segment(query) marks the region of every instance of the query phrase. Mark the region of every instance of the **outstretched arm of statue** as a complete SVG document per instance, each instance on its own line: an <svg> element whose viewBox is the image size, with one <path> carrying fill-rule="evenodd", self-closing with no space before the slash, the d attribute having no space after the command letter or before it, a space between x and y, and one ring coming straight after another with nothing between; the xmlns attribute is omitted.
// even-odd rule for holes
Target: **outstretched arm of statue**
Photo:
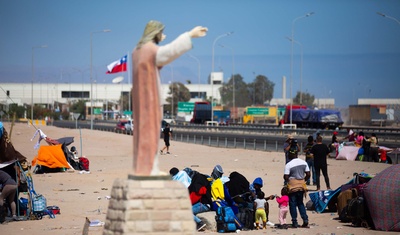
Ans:
<svg viewBox="0 0 400 235"><path fill-rule="evenodd" d="M201 26L196 26L196 27L192 29L192 30L188 32L191 38L193 38L204 37L206 34L208 30L208 28Z"/></svg>

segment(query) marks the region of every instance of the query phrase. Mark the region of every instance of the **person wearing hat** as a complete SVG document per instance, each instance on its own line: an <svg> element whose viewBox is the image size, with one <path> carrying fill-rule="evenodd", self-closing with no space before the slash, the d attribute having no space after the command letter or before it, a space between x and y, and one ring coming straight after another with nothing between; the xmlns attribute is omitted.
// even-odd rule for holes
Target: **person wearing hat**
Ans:
<svg viewBox="0 0 400 235"><path fill-rule="evenodd" d="M286 164L290 161L289 156L289 152L291 151L297 154L300 149L299 145L298 145L297 141L292 134L289 134L283 146L284 151L285 155L285 164Z"/></svg>
<svg viewBox="0 0 400 235"><path fill-rule="evenodd" d="M249 189L251 193L251 197L253 202L257 199L257 196L261 191L262 193L263 181L261 177L257 177L249 187ZM263 198L266 200L265 205L266 218L267 220L266 225L270 226L274 226L275 224L270 221L269 218L269 205L268 200L272 200L276 197L273 195L272 195Z"/></svg>
<svg viewBox="0 0 400 235"><path fill-rule="evenodd" d="M198 26L189 31L182 34L169 44L161 46L157 45L167 37L163 33L165 26L160 22L152 20L146 26L142 37L137 44L132 54L132 75L133 79L132 96L133 111L135 123L133 143L133 170L135 175L159 175L157 149L159 145L159 131L161 127L161 120L162 114L161 110L160 85L160 80L159 76L161 68L167 65L188 51L193 48L192 38L204 37L208 30L206 27Z"/></svg>

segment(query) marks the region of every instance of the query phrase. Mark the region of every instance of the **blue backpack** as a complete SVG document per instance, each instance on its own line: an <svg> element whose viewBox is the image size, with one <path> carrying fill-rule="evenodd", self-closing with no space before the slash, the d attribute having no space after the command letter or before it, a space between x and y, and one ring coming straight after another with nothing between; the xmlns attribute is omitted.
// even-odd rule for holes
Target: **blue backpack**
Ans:
<svg viewBox="0 0 400 235"><path fill-rule="evenodd" d="M240 222L232 210L231 207L227 206L222 206L217 209L215 218L217 223L217 232L222 233L229 232L233 232L237 230L235 229L240 229L242 226Z"/></svg>

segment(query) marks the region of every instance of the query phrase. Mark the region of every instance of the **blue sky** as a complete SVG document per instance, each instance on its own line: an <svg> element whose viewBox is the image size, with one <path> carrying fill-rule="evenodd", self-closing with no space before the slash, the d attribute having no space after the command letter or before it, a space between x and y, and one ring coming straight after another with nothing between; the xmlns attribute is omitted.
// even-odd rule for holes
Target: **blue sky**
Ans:
<svg viewBox="0 0 400 235"><path fill-rule="evenodd" d="M90 83L90 33L110 28L110 33L93 33L93 59L94 79L101 83L110 83L115 76L123 75L127 84L128 74L105 75L106 66L131 51L139 40L146 24L150 20L159 20L165 24L166 43L197 25L208 26L209 31L206 37L193 40L194 48L189 53L199 59L201 70L200 82L205 84L212 69L212 56L213 42L219 35L233 31L231 36L220 38L215 44L215 71L224 71L226 78L231 75L234 66L234 74L240 73L247 83L254 79L254 75L262 74L275 83L274 98L282 98L282 76L286 76L288 84L290 80L290 68L291 42L285 37L290 37L294 19L314 11L312 16L297 20L294 25L294 39L303 45L294 44L293 77L293 96L300 88L300 55L303 48L303 64L302 89L320 98L336 98L336 106L343 107L356 103L356 98L400 98L400 24L393 20L381 16L375 13L380 11L400 21L400 0L253 0L245 1L211 0L193 1L177 0L165 1L161 0L147 1L123 0L112 1L92 0L70 0L66 1L42 0L32 1L24 0L0 0L0 82L32 82L32 47L44 45L48 48L34 49L35 82L52 83L80 82ZM198 80L198 63L194 59L184 55L162 70L161 76L164 83L172 80L184 82L189 79L196 84ZM232 49L235 63L232 67ZM286 96L290 96L289 83Z"/></svg>

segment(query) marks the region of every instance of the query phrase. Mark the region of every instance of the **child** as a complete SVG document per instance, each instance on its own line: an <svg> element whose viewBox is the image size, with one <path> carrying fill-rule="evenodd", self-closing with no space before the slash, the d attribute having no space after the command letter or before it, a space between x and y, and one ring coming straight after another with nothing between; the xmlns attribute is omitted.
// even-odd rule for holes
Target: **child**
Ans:
<svg viewBox="0 0 400 235"><path fill-rule="evenodd" d="M262 191L259 191L257 194L257 199L255 199L253 204L255 213L255 217L256 227L257 231L259 228L259 223L260 219L262 219L263 225L263 229L266 229L267 218L266 218L267 202L265 198L264 199L265 195Z"/></svg>
<svg viewBox="0 0 400 235"><path fill-rule="evenodd" d="M286 216L289 210L288 203L289 205L289 199L288 195L289 191L287 187L283 187L281 190L281 197L277 196L276 197L276 201L278 202L279 206L279 218L280 224L279 228L284 229L288 229L288 225L286 223Z"/></svg>

